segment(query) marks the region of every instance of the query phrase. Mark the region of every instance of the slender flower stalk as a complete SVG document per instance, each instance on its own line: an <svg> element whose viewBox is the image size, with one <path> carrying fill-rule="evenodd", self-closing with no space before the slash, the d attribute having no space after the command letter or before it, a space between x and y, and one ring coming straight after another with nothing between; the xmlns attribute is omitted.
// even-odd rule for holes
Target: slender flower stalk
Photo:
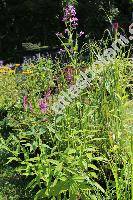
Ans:
<svg viewBox="0 0 133 200"><path fill-rule="evenodd" d="M74 6L75 5L72 5L68 4L64 10L64 16L62 20L65 24L66 27L63 34L61 33L56 33L57 36L61 42L63 46L64 50L65 51L60 50L59 53L60 54L64 53L68 54L69 57L71 61L74 66L77 66L78 60L78 38L85 34L84 33L82 30L78 35L76 31L78 25L78 21L79 21L76 15L76 10ZM68 79L72 79L71 78L68 74Z"/></svg>
<svg viewBox="0 0 133 200"><path fill-rule="evenodd" d="M33 109L31 101L30 104L30 111L33 112Z"/></svg>
<svg viewBox="0 0 133 200"><path fill-rule="evenodd" d="M29 97L25 96L23 98L23 106L24 110L26 110L28 105L28 98Z"/></svg>

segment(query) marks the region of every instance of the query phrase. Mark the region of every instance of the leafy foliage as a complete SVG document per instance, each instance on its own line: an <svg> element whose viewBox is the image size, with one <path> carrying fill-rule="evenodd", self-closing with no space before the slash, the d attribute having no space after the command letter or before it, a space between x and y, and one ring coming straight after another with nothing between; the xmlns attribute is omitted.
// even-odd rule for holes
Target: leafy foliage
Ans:
<svg viewBox="0 0 133 200"><path fill-rule="evenodd" d="M132 85L132 61L126 57L125 49L121 49L117 56L111 61L104 64L95 65L95 71L92 67L98 53L102 53L101 46L96 41L89 43L90 51L90 58L83 61L79 58L74 62L68 65L62 66L62 58L59 58L53 61L51 57L41 58L36 62L24 65L22 73L18 71L13 74L0 74L0 97L0 109L0 150L2 161L1 165L2 169L6 162L7 172L11 165L14 173L18 175L20 180L26 178L27 186L25 199L30 195L29 199L76 200L115 199L119 200L126 199L132 199L133 183L133 171L132 154L133 150L132 135L132 101L129 97ZM62 91L67 91L71 85L74 85L79 78L79 71L88 70L87 76L92 78L90 84L70 104L65 107L63 114L59 115L54 113L52 106L57 100ZM73 39L70 32L68 39L69 46L73 48ZM5 187L0 194L2 199L5 197ZM105 49L108 45L108 40L101 45ZM15 199L20 198L15 190ZM72 78L68 83L68 76ZM76 46L78 49L78 39ZM69 25L70 31L73 31ZM8 184L10 190L10 181ZM2 175L4 180L5 174ZM12 177L12 173L8 176Z"/></svg>

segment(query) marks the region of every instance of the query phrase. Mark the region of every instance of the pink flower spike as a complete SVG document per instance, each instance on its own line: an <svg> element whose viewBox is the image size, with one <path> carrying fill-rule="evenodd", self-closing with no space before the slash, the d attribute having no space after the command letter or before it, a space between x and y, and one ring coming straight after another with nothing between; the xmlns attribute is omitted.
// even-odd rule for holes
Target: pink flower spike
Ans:
<svg viewBox="0 0 133 200"><path fill-rule="evenodd" d="M33 108L31 102L30 105L30 111L33 112Z"/></svg>
<svg viewBox="0 0 133 200"><path fill-rule="evenodd" d="M28 97L26 96L24 96L23 99L23 105L25 111L27 108L28 101Z"/></svg>
<svg viewBox="0 0 133 200"><path fill-rule="evenodd" d="M64 16L62 21L66 22L71 23L71 25L75 28L77 25L76 21L77 22L78 22L78 18L76 16L76 10L74 6L75 5L70 5L68 4L65 9L64 12Z"/></svg>

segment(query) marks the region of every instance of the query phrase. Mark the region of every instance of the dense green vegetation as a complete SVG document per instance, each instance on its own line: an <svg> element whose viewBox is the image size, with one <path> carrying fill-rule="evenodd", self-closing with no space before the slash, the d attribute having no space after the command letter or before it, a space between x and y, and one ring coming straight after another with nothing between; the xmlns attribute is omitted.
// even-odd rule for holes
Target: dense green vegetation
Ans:
<svg viewBox="0 0 133 200"><path fill-rule="evenodd" d="M47 200L133 200L133 125L132 78L133 62L131 58L132 43L128 41L128 36L122 37L124 42L120 42L120 34L123 34L123 30L119 26L117 22L113 23L110 31L98 40L92 39L91 36L82 44L81 43L86 34L84 28L79 26L80 20L77 16L74 5L69 4L63 9L64 13L61 22L63 25L63 31L56 30L56 36L61 47L58 57L54 59L50 56L44 57L39 57L38 60L31 60L28 64L24 63L21 67L19 64L5 65L0 60L0 200L17 200L21 199L28 200L38 200L42 199ZM30 4L32 1L19 1L24 5L28 5L32 12L46 14L41 11L44 2L40 0L38 4ZM108 48L115 42L119 43L115 49ZM112 23L115 18L116 12L113 17L112 13L108 18ZM131 36L133 25L127 28ZM22 44L24 38L20 39L20 34L18 34L18 41ZM31 34L34 42L36 43L37 36ZM16 0L11 8L17 7ZM52 28L50 24L51 31L55 29L55 23ZM55 2L47 1L53 6ZM26 20L31 20L31 14ZM50 42L54 42L50 36ZM54 23L53 18L50 23ZM90 54L86 56L86 51ZM25 9L21 6L20 10ZM23 20L22 15L19 19ZM40 25L39 21L36 25ZM37 41L41 41L39 37Z"/></svg>

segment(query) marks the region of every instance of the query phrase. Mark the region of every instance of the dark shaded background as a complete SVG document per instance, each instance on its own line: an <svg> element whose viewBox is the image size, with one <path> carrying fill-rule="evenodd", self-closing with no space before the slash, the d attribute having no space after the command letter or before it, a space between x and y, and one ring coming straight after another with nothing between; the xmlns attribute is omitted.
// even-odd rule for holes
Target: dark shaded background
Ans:
<svg viewBox="0 0 133 200"><path fill-rule="evenodd" d="M28 51L28 47L32 52L32 49L39 49L39 46L47 46L54 47L60 44L55 34L57 32L62 32L64 29L64 25L62 22L63 11L62 6L62 1L58 0L0 0L0 59L6 59L10 60L20 53L23 54L23 52ZM107 14L112 21L117 20L121 26L125 29L127 29L129 24L131 21L131 15L132 3L128 0L116 0L112 1L104 0L79 0L77 4L77 14L79 18L79 30L85 31L85 34L89 34L89 37L97 39L101 38L103 33L106 28L110 28L111 25L107 17ZM26 47L23 46L22 43L27 43ZM117 9L119 10L119 14L117 14ZM32 42L35 45L31 45Z"/></svg>

